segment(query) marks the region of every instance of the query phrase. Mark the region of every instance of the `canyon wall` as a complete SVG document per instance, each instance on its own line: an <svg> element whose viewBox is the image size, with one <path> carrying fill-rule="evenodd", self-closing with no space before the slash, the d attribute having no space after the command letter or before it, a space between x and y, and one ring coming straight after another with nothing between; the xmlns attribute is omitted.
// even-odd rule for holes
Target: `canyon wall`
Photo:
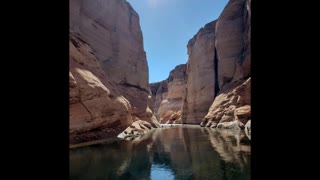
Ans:
<svg viewBox="0 0 320 180"><path fill-rule="evenodd" d="M110 136L115 136L121 132L135 121L140 122L139 120L145 121L154 128L159 127L159 123L151 110L152 102L148 81L148 67L146 59L146 54L143 47L143 39L140 27L138 14L134 11L130 4L123 0L98 0L94 1L78 0L70 0L70 39L69 65L70 88L69 92L70 96L69 100L70 106L70 118L69 123L70 143L75 143L97 139Z"/></svg>
<svg viewBox="0 0 320 180"><path fill-rule="evenodd" d="M186 80L186 64L182 64L177 66L169 73L169 77L165 80L160 82L155 83L151 83L150 86L152 92L154 103L154 109L157 117L161 123L181 123L182 98L185 92Z"/></svg>
<svg viewBox="0 0 320 180"><path fill-rule="evenodd" d="M244 126L251 118L251 48L250 44L251 38L251 0L230 0L222 12L218 19L207 24L197 32L187 45L188 51L188 60L186 65L185 76L181 79L185 80L184 89L179 89L183 86L170 86L170 78L160 83L151 84L154 103L158 118L162 120L172 109L179 106L172 107L170 100L170 91L182 93L182 104L178 103L182 107L179 111L182 123L191 124L202 124L200 126L230 128L236 127L244 128ZM160 84L164 84L164 82L168 83L168 89L160 88ZM161 121L162 124L168 121Z"/></svg>
<svg viewBox="0 0 320 180"><path fill-rule="evenodd" d="M159 119L159 115L157 113L159 108L162 101L163 100L167 98L168 92L168 83L167 79L160 82L150 83L150 88L152 95L153 105L153 109L158 119Z"/></svg>
<svg viewBox="0 0 320 180"><path fill-rule="evenodd" d="M192 124L199 124L202 118L206 115L211 104L214 99L215 95L215 82L216 76L214 67L216 66L215 57L215 31L216 21L212 21L199 30L195 36L189 41L187 46L189 58L187 64L187 83L185 93L183 100L182 119L183 123Z"/></svg>
<svg viewBox="0 0 320 180"><path fill-rule="evenodd" d="M215 43L217 54L218 68L218 82L220 90L219 94L215 99L210 108L207 115L202 120L201 125L209 127L233 128L237 127L244 128L244 126L251 118L251 48L250 44L251 40L251 0L230 0L222 12L217 21L216 28L216 39ZM250 123L246 126L250 126Z"/></svg>

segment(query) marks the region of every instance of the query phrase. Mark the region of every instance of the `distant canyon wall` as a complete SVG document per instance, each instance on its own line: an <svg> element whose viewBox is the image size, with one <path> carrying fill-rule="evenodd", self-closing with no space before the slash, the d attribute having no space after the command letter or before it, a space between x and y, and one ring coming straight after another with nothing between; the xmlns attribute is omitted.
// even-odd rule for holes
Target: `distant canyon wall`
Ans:
<svg viewBox="0 0 320 180"><path fill-rule="evenodd" d="M160 82L150 84L151 91L153 96L154 108L157 117L161 123L181 123L182 100L183 96L185 92L186 80L186 65L182 64L177 66L169 73L169 77L165 80Z"/></svg>
<svg viewBox="0 0 320 180"><path fill-rule="evenodd" d="M95 1L77 0L70 0L70 26L69 47L70 51L69 56L69 70L70 88L69 92L70 114L69 123L70 143L77 143L101 138L111 136L115 136L121 132L135 121L142 120L154 127L159 127L159 123L153 113L152 109L153 103L148 82L148 67L146 58L146 54L143 47L143 39L139 21L139 17L129 3L124 0L99 0Z"/></svg>
<svg viewBox="0 0 320 180"><path fill-rule="evenodd" d="M170 111L172 108L168 100L170 91L177 91L182 93L182 103L178 103L181 108L179 111L182 123L191 124L201 124L201 126L226 128L239 127L243 128L247 121L251 119L251 48L250 44L251 40L251 0L230 0L217 20L210 22L200 29L187 45L189 57L186 66L184 81L184 90L180 90L181 86L169 86L168 79L158 83L151 84L154 105L159 119L163 118L165 113ZM167 123L162 120L161 123Z"/></svg>

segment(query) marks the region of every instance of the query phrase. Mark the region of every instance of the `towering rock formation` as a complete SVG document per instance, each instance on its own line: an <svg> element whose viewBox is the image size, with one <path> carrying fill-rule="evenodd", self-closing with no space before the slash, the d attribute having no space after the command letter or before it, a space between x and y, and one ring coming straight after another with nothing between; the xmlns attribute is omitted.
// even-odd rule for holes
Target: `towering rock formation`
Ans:
<svg viewBox="0 0 320 180"><path fill-rule="evenodd" d="M168 99L173 99L170 92L178 92L177 95L183 94L182 115L182 123L191 124L197 124L201 123L201 126L229 128L243 128L247 121L251 119L251 52L250 47L251 35L251 0L230 0L222 12L218 19L207 24L197 32L197 33L187 44L189 58L187 64L186 73L186 77L179 79L186 79L185 90L179 88L184 86L170 85L170 78L160 83L151 84L153 94L154 104L158 116L162 123L169 118L166 114L172 114L171 110L181 106L180 102L176 104ZM158 87L168 81L168 92ZM180 117L181 110L172 117ZM167 98L162 97L167 94Z"/></svg>
<svg viewBox="0 0 320 180"><path fill-rule="evenodd" d="M212 21L199 30L197 34L189 41L187 46L189 58L187 64L187 79L186 92L183 100L183 104L182 119L183 123L192 124L199 124L202 118L206 115L211 104L214 99L215 95L215 81L216 77L215 68L216 64L215 59L215 31L216 21Z"/></svg>
<svg viewBox="0 0 320 180"><path fill-rule="evenodd" d="M177 66L170 72L169 76L166 80L156 83L150 84L151 89L153 96L156 115L158 119L159 119L161 123L181 123L182 98L185 92L186 78L186 64L182 64Z"/></svg>
<svg viewBox="0 0 320 180"><path fill-rule="evenodd" d="M250 0L230 0L222 12L217 22L216 29L216 45L218 61L218 74L219 86L221 89L226 85L231 82L248 78L251 74L251 70L250 66L251 62L250 39L250 31L251 27L250 23L251 19L250 11Z"/></svg>
<svg viewBox="0 0 320 180"><path fill-rule="evenodd" d="M216 38L215 43L217 55L218 67L218 82L220 91L202 122L201 125L204 126L231 128L239 126L244 129L244 126L251 117L251 49L250 45L251 37L251 0L230 0L224 9L217 21L216 28Z"/></svg>
<svg viewBox="0 0 320 180"><path fill-rule="evenodd" d="M148 81L148 69L145 52L143 48L143 41L142 34L139 23L139 16L125 0L99 0L95 1L77 0L70 0L70 74L70 143L74 143L96 139L108 136L115 136L135 121L142 120L149 122L154 127L159 127L159 124L149 106L152 104Z"/></svg>

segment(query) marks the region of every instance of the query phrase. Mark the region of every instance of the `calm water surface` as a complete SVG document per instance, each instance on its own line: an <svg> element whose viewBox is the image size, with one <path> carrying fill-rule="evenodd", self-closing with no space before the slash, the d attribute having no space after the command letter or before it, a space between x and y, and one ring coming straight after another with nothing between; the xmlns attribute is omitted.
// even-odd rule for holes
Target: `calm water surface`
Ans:
<svg viewBox="0 0 320 180"><path fill-rule="evenodd" d="M123 140L110 143L93 145L74 149L70 149L70 179L77 179L82 180L86 179L145 180L190 180L194 179L205 180L245 180L250 179L250 142L243 131L220 130L188 125L160 128L134 141L127 141Z"/></svg>

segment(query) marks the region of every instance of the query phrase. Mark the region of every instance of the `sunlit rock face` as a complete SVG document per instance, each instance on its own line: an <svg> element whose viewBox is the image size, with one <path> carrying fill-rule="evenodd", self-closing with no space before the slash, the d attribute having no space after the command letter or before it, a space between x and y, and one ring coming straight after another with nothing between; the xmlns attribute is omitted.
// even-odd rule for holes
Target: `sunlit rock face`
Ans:
<svg viewBox="0 0 320 180"><path fill-rule="evenodd" d="M185 92L186 80L186 66L187 65L183 64L175 67L175 69L171 71L167 80L168 82L168 93L167 98L163 100L160 104L160 106L157 112L158 115L161 123L181 123L181 119L182 99Z"/></svg>
<svg viewBox="0 0 320 180"><path fill-rule="evenodd" d="M149 132L149 131L154 129L151 124L145 121L139 120L137 120L128 127L121 133L117 136L117 137L130 140L135 140L133 139L139 138L143 135Z"/></svg>
<svg viewBox="0 0 320 180"><path fill-rule="evenodd" d="M154 111L156 115L157 119L159 119L158 110L162 101L166 99L168 94L168 83L167 79L160 82L150 83L150 89L152 94L153 108Z"/></svg>
<svg viewBox="0 0 320 180"><path fill-rule="evenodd" d="M215 127L222 128L230 129L235 128L243 128L247 121L251 119L251 77L244 82L239 85L236 85L240 83L239 81L232 86L221 91L219 95L215 99L203 121L201 122L201 126L203 126L215 128Z"/></svg>
<svg viewBox="0 0 320 180"><path fill-rule="evenodd" d="M114 136L132 123L131 108L132 108L128 100L121 95L117 85L111 81L101 67L99 62L92 53L92 50L89 45L82 40L78 34L71 33L70 36L69 77L69 121L70 143L82 142L109 136Z"/></svg>
<svg viewBox="0 0 320 180"><path fill-rule="evenodd" d="M143 46L143 39L138 15L128 2L121 0L97 0L93 1L81 0L70 0L70 31L79 33L82 38L90 45L102 68L112 81L118 84L129 85L149 91L148 78L148 67L146 59L146 55Z"/></svg>
<svg viewBox="0 0 320 180"><path fill-rule="evenodd" d="M156 113L157 118L159 119L160 123L172 124L173 123L181 123L182 98L185 93L186 79L186 64L182 64L177 66L170 72L169 76L166 80L156 83L150 84L154 102L154 109Z"/></svg>
<svg viewBox="0 0 320 180"><path fill-rule="evenodd" d="M159 127L159 123L154 115L150 106L152 102L148 81L148 69L145 52L143 48L143 40L139 22L139 16L133 9L129 3L123 0L99 0L95 1L77 0L70 0L70 27L69 66L70 122L70 143L74 143L92 140L110 136L115 136L121 132L136 120L143 120L148 122L154 127Z"/></svg>

